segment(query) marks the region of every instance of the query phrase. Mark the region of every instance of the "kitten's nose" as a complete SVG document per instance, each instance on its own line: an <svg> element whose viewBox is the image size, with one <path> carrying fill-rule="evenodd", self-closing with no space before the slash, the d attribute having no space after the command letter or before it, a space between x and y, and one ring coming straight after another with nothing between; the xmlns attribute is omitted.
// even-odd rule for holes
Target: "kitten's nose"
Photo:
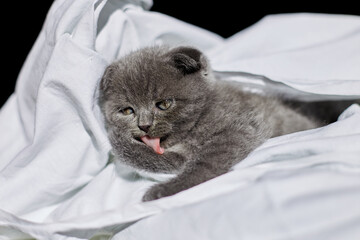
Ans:
<svg viewBox="0 0 360 240"><path fill-rule="evenodd" d="M138 127L143 131L147 133L148 132L150 127L152 126L150 125L139 125Z"/></svg>

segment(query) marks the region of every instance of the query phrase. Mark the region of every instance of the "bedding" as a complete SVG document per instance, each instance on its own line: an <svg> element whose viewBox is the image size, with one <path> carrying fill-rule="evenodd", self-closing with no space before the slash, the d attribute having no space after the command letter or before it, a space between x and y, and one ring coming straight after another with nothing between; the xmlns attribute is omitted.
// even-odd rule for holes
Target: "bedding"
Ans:
<svg viewBox="0 0 360 240"><path fill-rule="evenodd" d="M290 98L309 101L353 99L360 99L360 17L356 16L305 13L270 15L248 28L227 39L208 31L162 14L150 11L151 0L128 1L124 0L56 0L50 9L43 27L18 77L15 91L0 111L0 239L204 239L358 239L360 234L360 107L356 103L344 111L336 122L324 127L273 138L264 143L228 173L173 196L146 203L141 202L141 197L149 186L172 177L164 174L145 175L136 173L124 166L115 166L97 102L98 83L106 66L112 61L137 48L155 44L190 45L197 47L207 54L217 75L224 80L237 81L250 91L285 95Z"/></svg>

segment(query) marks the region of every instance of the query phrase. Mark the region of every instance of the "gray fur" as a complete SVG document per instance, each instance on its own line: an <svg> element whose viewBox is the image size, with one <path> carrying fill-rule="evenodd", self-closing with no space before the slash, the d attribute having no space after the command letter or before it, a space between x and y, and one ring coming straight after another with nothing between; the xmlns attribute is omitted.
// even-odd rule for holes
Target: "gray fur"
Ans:
<svg viewBox="0 0 360 240"><path fill-rule="evenodd" d="M215 80L207 59L201 52L193 48L187 47L170 48L166 47L149 47L131 53L120 60L111 64L106 70L100 84L100 102L104 115L109 138L116 158L133 167L151 172L176 173L176 177L166 182L155 185L147 191L143 198L144 202L175 194L225 173L266 140L272 137L302 130L318 127L318 123L291 109L278 100L249 93L243 92L240 87L224 81ZM138 139L146 134L152 137L163 137L161 145L166 151L160 156ZM156 107L156 103L166 99L172 99L173 103L168 110L161 110ZM130 107L135 111L130 115L125 115L119 110ZM140 129L142 125L150 125L148 133Z"/></svg>

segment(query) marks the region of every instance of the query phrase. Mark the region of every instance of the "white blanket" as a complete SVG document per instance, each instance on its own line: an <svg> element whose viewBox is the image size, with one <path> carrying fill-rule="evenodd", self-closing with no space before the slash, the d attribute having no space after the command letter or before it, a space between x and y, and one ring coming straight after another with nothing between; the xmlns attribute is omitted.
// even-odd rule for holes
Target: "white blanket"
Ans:
<svg viewBox="0 0 360 240"><path fill-rule="evenodd" d="M15 92L0 111L0 239L16 239L29 237L46 239L247 239L360 239L360 107L354 104L344 112L337 122L324 127L270 139L252 153L229 173L170 197L143 204L140 199L148 187L155 183L154 179L141 177L125 168L116 169L109 154L110 149L97 101L97 86L107 64L134 49L152 44L191 45L205 51L215 70L226 79L240 81L252 91L278 91L298 99L345 99L360 98L360 18L355 16L315 14L288 14L268 16L256 24L228 39L164 15L146 10L152 5L151 0L126 1L76 0L56 0L50 10L42 30L27 59L18 78ZM166 177L159 174L156 178Z"/></svg>

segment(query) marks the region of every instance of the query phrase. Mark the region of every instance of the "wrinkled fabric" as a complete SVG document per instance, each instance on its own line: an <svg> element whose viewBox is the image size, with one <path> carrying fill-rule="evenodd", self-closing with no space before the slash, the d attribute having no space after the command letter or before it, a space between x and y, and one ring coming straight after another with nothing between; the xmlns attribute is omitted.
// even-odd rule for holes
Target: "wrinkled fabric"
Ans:
<svg viewBox="0 0 360 240"><path fill-rule="evenodd" d="M137 48L158 44L194 46L205 52L218 76L226 80L238 81L250 91L279 93L295 99L315 100L334 99L360 99L360 18L355 16L318 14L285 14L268 16L252 26L226 39L208 31L162 14L149 11L152 1L57 0L50 9L41 32L26 60L18 78L15 91L0 111L0 239L12 239L30 237L42 239L186 239L357 239L360 235L360 127L360 107L354 104L343 113L337 122L321 128L290 134L268 140L228 173L173 196L146 203L141 203L141 197L150 186L169 177L165 175L144 176L124 166L114 164L101 113L97 102L99 82L106 66L112 61Z"/></svg>

